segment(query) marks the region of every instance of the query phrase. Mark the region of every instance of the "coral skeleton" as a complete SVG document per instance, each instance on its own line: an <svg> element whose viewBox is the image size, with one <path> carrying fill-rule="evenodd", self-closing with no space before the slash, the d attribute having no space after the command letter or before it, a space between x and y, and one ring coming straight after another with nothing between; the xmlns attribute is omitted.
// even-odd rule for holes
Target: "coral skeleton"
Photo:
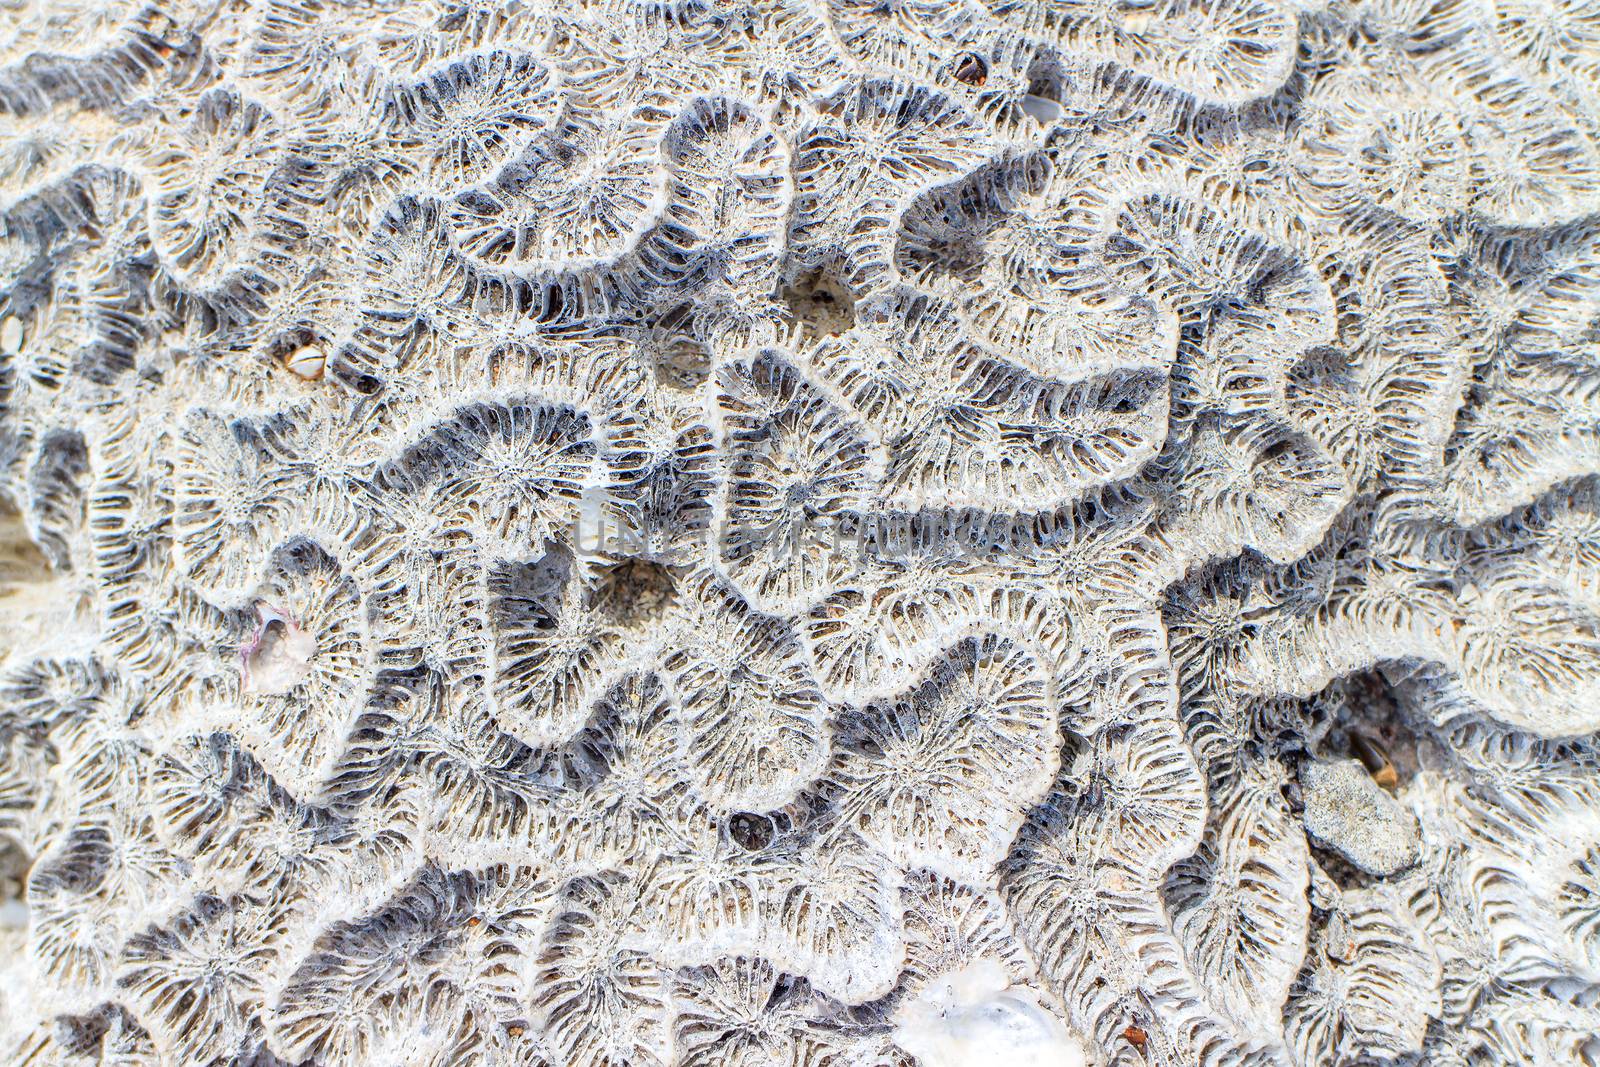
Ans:
<svg viewBox="0 0 1600 1067"><path fill-rule="evenodd" d="M31 1067L1564 1067L1600 1065L1600 6L1575 0L0 0L0 1063Z"/></svg>

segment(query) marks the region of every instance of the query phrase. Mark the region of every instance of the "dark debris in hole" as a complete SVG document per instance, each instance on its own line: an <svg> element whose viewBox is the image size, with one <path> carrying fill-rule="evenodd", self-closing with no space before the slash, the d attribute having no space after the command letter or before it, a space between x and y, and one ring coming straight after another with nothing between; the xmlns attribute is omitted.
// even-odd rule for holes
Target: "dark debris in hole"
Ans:
<svg viewBox="0 0 1600 1067"><path fill-rule="evenodd" d="M788 307L792 320L813 337L837 336L849 330L855 323L854 298L843 284L821 269L805 273L795 278L782 292L782 298Z"/></svg>
<svg viewBox="0 0 1600 1067"><path fill-rule="evenodd" d="M750 813L736 813L728 822L729 835L736 844L746 851L758 851L767 847L771 842L775 834L775 828L772 820L764 816Z"/></svg>
<svg viewBox="0 0 1600 1067"><path fill-rule="evenodd" d="M628 558L609 565L600 571L592 595L592 606L612 622L622 625L632 625L657 621L676 603L677 583L671 568L658 562L637 558Z"/></svg>
<svg viewBox="0 0 1600 1067"><path fill-rule="evenodd" d="M1354 758L1361 763L1379 786L1393 794L1413 778L1420 769L1418 738L1412 730L1401 696L1378 669L1352 675L1337 684L1341 691L1340 713L1332 723L1321 747L1325 756Z"/></svg>
<svg viewBox="0 0 1600 1067"><path fill-rule="evenodd" d="M711 363L710 353L704 345L691 338L677 338L665 345L654 364L657 379L662 385L683 390L693 390L709 378Z"/></svg>

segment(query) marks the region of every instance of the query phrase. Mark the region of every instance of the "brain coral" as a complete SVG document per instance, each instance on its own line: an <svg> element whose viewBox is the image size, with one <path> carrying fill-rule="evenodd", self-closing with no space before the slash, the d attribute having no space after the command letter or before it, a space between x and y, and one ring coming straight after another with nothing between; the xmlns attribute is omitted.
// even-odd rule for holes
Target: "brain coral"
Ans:
<svg viewBox="0 0 1600 1067"><path fill-rule="evenodd" d="M1600 1066L1600 5L1579 0L0 0L0 1063L225 1067L1323 1067L1330 1064Z"/></svg>

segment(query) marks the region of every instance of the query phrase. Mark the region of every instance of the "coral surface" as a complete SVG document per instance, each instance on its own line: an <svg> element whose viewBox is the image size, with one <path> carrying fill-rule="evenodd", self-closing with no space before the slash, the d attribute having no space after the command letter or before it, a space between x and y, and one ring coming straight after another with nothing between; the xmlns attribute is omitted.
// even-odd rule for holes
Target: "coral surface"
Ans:
<svg viewBox="0 0 1600 1067"><path fill-rule="evenodd" d="M0 1063L23 1065L498 1067L1600 1065L1600 4L1575 0L0 0Z"/></svg>

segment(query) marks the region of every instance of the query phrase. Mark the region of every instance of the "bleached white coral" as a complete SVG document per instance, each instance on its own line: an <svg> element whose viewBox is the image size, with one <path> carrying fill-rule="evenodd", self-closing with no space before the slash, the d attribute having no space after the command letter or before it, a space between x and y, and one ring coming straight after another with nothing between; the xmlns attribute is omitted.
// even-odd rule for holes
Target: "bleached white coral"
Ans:
<svg viewBox="0 0 1600 1067"><path fill-rule="evenodd" d="M258 0L0 3L0 1058L9 1063L853 1067L1600 1063L1600 32L1593 0Z"/></svg>
<svg viewBox="0 0 1600 1067"><path fill-rule="evenodd" d="M982 959L928 984L919 996L901 1007L896 1018L895 1041L925 1067L974 1067L993 1062L1026 1063L1042 1067L1084 1067L1087 1061L1081 1044L1043 1004L1037 993L1024 987L1012 987L1002 965L992 959Z"/></svg>

